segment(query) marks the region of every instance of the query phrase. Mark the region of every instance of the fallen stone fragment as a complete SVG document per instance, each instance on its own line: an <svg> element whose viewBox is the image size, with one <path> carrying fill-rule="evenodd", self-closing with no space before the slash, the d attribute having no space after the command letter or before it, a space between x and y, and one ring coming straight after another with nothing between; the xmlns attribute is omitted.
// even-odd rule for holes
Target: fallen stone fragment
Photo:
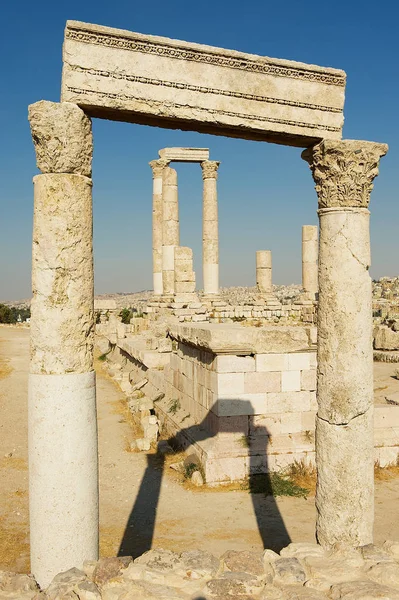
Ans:
<svg viewBox="0 0 399 600"><path fill-rule="evenodd" d="M332 586L330 593L331 600L339 600L343 599L348 600L399 600L399 591L395 590L390 587L369 581L361 580L342 583Z"/></svg>
<svg viewBox="0 0 399 600"><path fill-rule="evenodd" d="M135 442L136 446L139 451L149 451L151 447L151 442L149 439L145 438L139 438L135 440Z"/></svg>
<svg viewBox="0 0 399 600"><path fill-rule="evenodd" d="M286 547L281 550L280 556L285 558L294 557L301 559L308 556L313 556L324 557L326 554L325 550L318 544L306 543L291 543Z"/></svg>
<svg viewBox="0 0 399 600"><path fill-rule="evenodd" d="M138 391L142 389L148 382L148 379L144 378L137 383L132 386L132 392Z"/></svg>
<svg viewBox="0 0 399 600"><path fill-rule="evenodd" d="M189 550L181 554L180 557L181 566L178 566L180 570L195 572L201 577L213 577L218 573L220 565L220 560L210 553L202 550Z"/></svg>
<svg viewBox="0 0 399 600"><path fill-rule="evenodd" d="M390 540L386 540L383 545L383 549L388 552L388 553L394 557L394 559L399 560L399 542L394 541Z"/></svg>
<svg viewBox="0 0 399 600"><path fill-rule="evenodd" d="M196 486L196 487L200 487L204 485L204 480L202 474L201 475L200 471L194 471L192 475L190 480L192 484Z"/></svg>
<svg viewBox="0 0 399 600"><path fill-rule="evenodd" d="M272 564L275 575L273 583L281 585L290 585L304 583L307 578L305 571L301 564L297 558L281 558Z"/></svg>
<svg viewBox="0 0 399 600"><path fill-rule="evenodd" d="M373 562L378 563L384 561L392 561L392 556L385 550L373 544L369 544L360 548L361 553L364 559L369 563Z"/></svg>
<svg viewBox="0 0 399 600"><path fill-rule="evenodd" d="M177 568L181 564L180 557L177 553L160 548L156 548L145 553L136 559L135 558L134 564L138 564L145 565L151 569L163 572L167 571L171 571Z"/></svg>
<svg viewBox="0 0 399 600"><path fill-rule="evenodd" d="M93 581L98 585L102 585L109 580L122 574L132 561L132 557L126 556L128 557L118 557L102 558L98 561L93 573Z"/></svg>
<svg viewBox="0 0 399 600"><path fill-rule="evenodd" d="M261 576L265 574L262 554L257 552L243 551L227 551L221 558L222 564L225 571L238 572L245 572L257 576Z"/></svg>
<svg viewBox="0 0 399 600"><path fill-rule="evenodd" d="M262 591L259 597L258 596L259 600L287 600L288 597L286 593L286 588L283 590L282 588L274 586L273 584L267 584Z"/></svg>
<svg viewBox="0 0 399 600"><path fill-rule="evenodd" d="M153 403L157 402L161 400L165 397L165 393L162 392L158 392L160 393L154 395L151 399L152 404Z"/></svg>
<svg viewBox="0 0 399 600"><path fill-rule="evenodd" d="M180 473L183 473L184 471L184 461L178 461L180 462L172 463L170 466L170 468Z"/></svg>
<svg viewBox="0 0 399 600"><path fill-rule="evenodd" d="M377 583L378 583L394 587L395 588L399 588L399 565L394 562L382 562L373 566L368 570L366 574L367 578Z"/></svg>
<svg viewBox="0 0 399 600"><path fill-rule="evenodd" d="M281 559L280 558L279 554L278 554L272 550L268 549L265 549L263 553L263 559L264 563L272 563L279 559Z"/></svg>
<svg viewBox="0 0 399 600"><path fill-rule="evenodd" d="M288 586L284 588L284 592L287 600L327 600L327 595L320 591L305 587L296 585L294 586Z"/></svg>
<svg viewBox="0 0 399 600"><path fill-rule="evenodd" d="M58 600L65 596L69 600L68 595L73 598L72 591L73 593L75 587L81 583L88 581L86 574L82 571L76 568L72 568L67 571L57 574L52 581L46 590L45 589L48 600Z"/></svg>
<svg viewBox="0 0 399 600"><path fill-rule="evenodd" d="M204 589L204 593L206 597L219 598L217 599L228 597L245 597L253 595L258 595L264 586L263 582L255 577L247 573L240 573L224 572L219 578L208 581Z"/></svg>

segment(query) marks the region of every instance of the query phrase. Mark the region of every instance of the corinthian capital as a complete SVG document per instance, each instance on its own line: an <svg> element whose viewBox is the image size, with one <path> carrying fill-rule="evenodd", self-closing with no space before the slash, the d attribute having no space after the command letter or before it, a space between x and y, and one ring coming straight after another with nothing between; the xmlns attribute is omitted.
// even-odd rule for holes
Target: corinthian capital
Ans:
<svg viewBox="0 0 399 600"><path fill-rule="evenodd" d="M379 173L378 169L380 158L387 153L388 148L386 144L353 140L338 141L334 140L324 140L313 147L306 150L302 153L302 158L308 162L312 171L315 187L318 197L319 208L348 207L367 208L370 200L370 194L373 188L373 181Z"/></svg>
<svg viewBox="0 0 399 600"><path fill-rule="evenodd" d="M219 161L210 161L209 160L201 162L202 174L203 179L211 178L216 179L217 179L217 171L219 167L220 163Z"/></svg>
<svg viewBox="0 0 399 600"><path fill-rule="evenodd" d="M153 174L153 178L155 178L162 177L164 168L168 166L169 162L168 160L162 159L158 159L156 160L150 161L149 164L152 170Z"/></svg>

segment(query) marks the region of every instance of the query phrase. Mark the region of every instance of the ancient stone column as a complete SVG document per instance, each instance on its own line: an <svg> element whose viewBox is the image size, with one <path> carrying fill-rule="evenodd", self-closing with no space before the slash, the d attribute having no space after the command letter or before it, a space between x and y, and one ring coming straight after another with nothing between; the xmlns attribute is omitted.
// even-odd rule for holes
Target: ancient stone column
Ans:
<svg viewBox="0 0 399 600"><path fill-rule="evenodd" d="M271 251L267 250L256 251L256 283L260 294L272 294L273 290L272 285L272 256Z"/></svg>
<svg viewBox="0 0 399 600"><path fill-rule="evenodd" d="M149 163L152 169L153 175L153 197L152 220L152 237L153 259L153 290L155 295L163 295L162 270L162 241L163 219L162 181L164 168L168 165L168 161L160 159L154 160Z"/></svg>
<svg viewBox="0 0 399 600"><path fill-rule="evenodd" d="M205 296L210 295L218 296L219 292L219 258L218 235L218 217L217 194L217 173L220 163L217 161L207 161L201 162L203 182L203 283Z"/></svg>
<svg viewBox="0 0 399 600"><path fill-rule="evenodd" d="M268 250L256 251L256 283L259 295L268 305L278 306L281 305L273 291L272 280L272 253Z"/></svg>
<svg viewBox="0 0 399 600"><path fill-rule="evenodd" d="M31 570L41 587L45 587L57 573L76 567L81 568L85 559L96 560L98 556L98 469L95 374L93 368L94 312L93 305L92 202L91 162L92 158L92 140L91 121L77 105L41 101L29 107L29 117L38 166L42 173L34 177L34 214L32 279L31 356L29 386L29 495Z"/></svg>
<svg viewBox="0 0 399 600"><path fill-rule="evenodd" d="M302 228L302 283L303 291L302 298L315 301L318 290L318 232L317 226L305 225Z"/></svg>
<svg viewBox="0 0 399 600"><path fill-rule="evenodd" d="M318 276L319 286L317 372L318 411L316 421L316 456L318 475L316 498L317 516L316 532L319 543L327 548L339 541L355 547L373 542L374 498L373 381L371 280L368 271L370 264L369 218L368 204L373 180L377 175L380 157L387 153L387 145L369 142L324 140L319 144L305 151L302 156L310 163L318 195L320 227L319 266Z"/></svg>
<svg viewBox="0 0 399 600"><path fill-rule="evenodd" d="M162 266L163 294L167 297L173 296L174 292L174 282L175 278L174 269L174 248L179 245L179 222L178 199L177 173L175 169L166 166L163 171L163 223L162 234L163 238L162 255Z"/></svg>

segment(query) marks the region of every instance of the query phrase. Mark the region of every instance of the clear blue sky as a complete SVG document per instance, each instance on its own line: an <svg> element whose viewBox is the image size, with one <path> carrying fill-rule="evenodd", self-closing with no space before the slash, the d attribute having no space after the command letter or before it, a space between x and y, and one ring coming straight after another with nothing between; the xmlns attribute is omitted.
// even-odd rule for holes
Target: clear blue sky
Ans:
<svg viewBox="0 0 399 600"><path fill-rule="evenodd" d="M399 127L399 69L398 32L399 6L396 1L340 0L333 2L287 0L283 2L222 0L195 2L176 0L143 2L120 0L105 2L90 0L15 2L4 0L2 4L0 125L1 138L0 217L0 299L15 299L30 296L31 227L33 198L31 179L37 171L27 118L27 105L41 99L59 101L63 32L66 20L73 19L265 55L344 69L347 73L344 138L387 142L390 147L389 153L381 162L380 176L376 181L370 206L372 214L372 277L399 274L398 199ZM138 291L152 287L151 246L152 177L148 162L157 157L158 149L168 146L209 146L212 159L222 161L219 173L220 272L222 285L253 285L255 277L255 250L272 249L275 283L301 282L301 224L317 224L316 196L310 171L300 156L300 149L120 123L94 120L94 187L95 273L97 293ZM201 285L201 174L199 165L178 165L181 230L181 244L194 248L197 278Z"/></svg>

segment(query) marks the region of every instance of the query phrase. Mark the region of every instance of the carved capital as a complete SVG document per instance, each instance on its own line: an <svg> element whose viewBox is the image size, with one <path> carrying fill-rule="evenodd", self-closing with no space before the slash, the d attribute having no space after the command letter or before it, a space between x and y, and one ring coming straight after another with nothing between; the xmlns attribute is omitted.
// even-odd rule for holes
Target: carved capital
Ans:
<svg viewBox="0 0 399 600"><path fill-rule="evenodd" d="M353 140L336 141L332 140L324 140L311 148L306 149L302 154L302 158L308 162L312 172L318 199L319 208L350 207L367 208L370 200L370 194L373 187L373 181L378 174L379 159L386 154L389 147L385 144Z"/></svg>
<svg viewBox="0 0 399 600"><path fill-rule="evenodd" d="M220 163L219 161L211 161L207 160L200 163L201 164L203 181L204 179L210 178L217 179L217 173Z"/></svg>
<svg viewBox="0 0 399 600"><path fill-rule="evenodd" d="M149 162L149 164L152 170L153 174L153 178L157 178L162 177L164 169L168 166L170 161L163 159L157 159Z"/></svg>
<svg viewBox="0 0 399 600"><path fill-rule="evenodd" d="M72 103L58 103L47 101L40 101L29 106L28 112L31 131L36 153L37 167L44 173L62 173L83 175L89 177L91 176L92 153L92 131L90 118L76 105Z"/></svg>

